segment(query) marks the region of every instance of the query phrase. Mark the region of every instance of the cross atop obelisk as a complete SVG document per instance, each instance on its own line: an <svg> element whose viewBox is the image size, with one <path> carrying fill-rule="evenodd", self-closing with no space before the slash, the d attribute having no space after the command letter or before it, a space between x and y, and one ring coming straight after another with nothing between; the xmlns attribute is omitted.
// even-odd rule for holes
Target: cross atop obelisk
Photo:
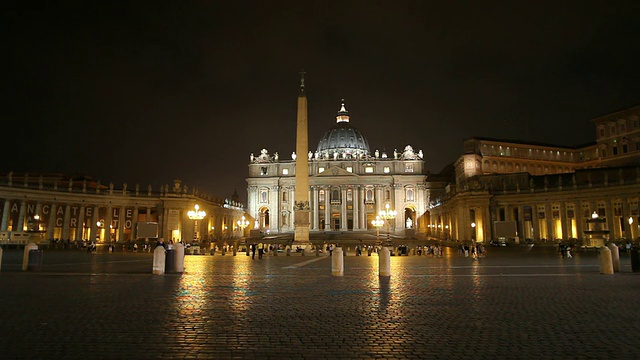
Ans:
<svg viewBox="0 0 640 360"><path fill-rule="evenodd" d="M296 157L295 187L294 224L295 229L294 238L294 244L302 244L306 245L310 244L309 239L309 230L310 226L309 215L309 186L308 141L308 124L307 101L304 80L305 73L303 69L299 74L301 75L300 86L300 92L298 98L297 118Z"/></svg>

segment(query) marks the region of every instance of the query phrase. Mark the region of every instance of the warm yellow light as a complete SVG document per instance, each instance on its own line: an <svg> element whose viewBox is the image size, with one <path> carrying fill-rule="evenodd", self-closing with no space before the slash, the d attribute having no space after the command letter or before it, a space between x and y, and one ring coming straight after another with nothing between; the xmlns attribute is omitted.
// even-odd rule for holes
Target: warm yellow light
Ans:
<svg viewBox="0 0 640 360"><path fill-rule="evenodd" d="M472 222L471 225L472 228L475 228L476 227L476 223L474 222Z"/></svg>
<svg viewBox="0 0 640 360"><path fill-rule="evenodd" d="M246 217L244 216L242 216L242 219L237 221L238 226L243 230L248 226L250 222L244 218Z"/></svg>
<svg viewBox="0 0 640 360"><path fill-rule="evenodd" d="M594 210L591 216L593 219L597 219L599 217L596 211Z"/></svg>
<svg viewBox="0 0 640 360"><path fill-rule="evenodd" d="M189 219L194 220L201 220L206 216L206 212L204 211L199 211L199 207L196 203L195 207L194 205L195 211L193 210L188 211L187 215Z"/></svg>
<svg viewBox="0 0 640 360"><path fill-rule="evenodd" d="M629 226L630 225L632 225L634 221L632 216L631 215L628 219Z"/></svg>
<svg viewBox="0 0 640 360"><path fill-rule="evenodd" d="M378 228L383 226L384 224L384 220L381 219L380 216L377 216L376 219L372 220L371 223L374 227Z"/></svg>

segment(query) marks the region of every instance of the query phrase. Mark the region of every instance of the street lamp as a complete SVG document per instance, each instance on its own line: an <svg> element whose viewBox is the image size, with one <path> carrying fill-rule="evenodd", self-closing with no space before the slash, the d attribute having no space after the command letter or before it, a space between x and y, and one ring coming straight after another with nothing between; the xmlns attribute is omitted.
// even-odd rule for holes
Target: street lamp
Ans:
<svg viewBox="0 0 640 360"><path fill-rule="evenodd" d="M245 216L242 216L242 219L237 221L237 225L241 228L242 237L244 240L244 232L245 228L251 223L247 220L246 220ZM249 247L245 240L246 252L247 257L249 254Z"/></svg>
<svg viewBox="0 0 640 360"><path fill-rule="evenodd" d="M380 226L381 228L384 224L384 220L381 219L380 216L376 216L376 219L372 220L371 223L376 229L376 243L379 243L379 234Z"/></svg>
<svg viewBox="0 0 640 360"><path fill-rule="evenodd" d="M476 223L474 222L471 223L472 231L472 239L475 243L476 237Z"/></svg>
<svg viewBox="0 0 640 360"><path fill-rule="evenodd" d="M199 205L196 204L194 207L195 210L192 210L188 211L187 215L189 219L194 220L194 232L193 239L197 241L198 237L198 220L202 220L206 215L206 211L200 211L199 209Z"/></svg>
<svg viewBox="0 0 640 360"><path fill-rule="evenodd" d="M397 211L390 209L390 205L386 203L385 208L385 210L380 210L378 216L386 222L387 226L387 237L389 240L390 230L390 220L395 219L396 215L397 215Z"/></svg>

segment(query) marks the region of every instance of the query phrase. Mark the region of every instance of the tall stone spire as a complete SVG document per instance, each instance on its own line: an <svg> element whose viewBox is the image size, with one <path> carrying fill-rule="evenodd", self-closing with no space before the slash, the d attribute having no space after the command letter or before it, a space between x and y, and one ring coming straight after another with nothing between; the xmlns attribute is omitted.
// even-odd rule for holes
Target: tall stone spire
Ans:
<svg viewBox="0 0 640 360"><path fill-rule="evenodd" d="M309 239L309 230L310 226L309 215L309 160L307 155L308 151L308 125L307 98L305 92L304 76L305 72L301 70L300 92L298 97L297 120L296 154L298 154L296 161L295 186L294 227L295 227L294 240L294 244L310 244Z"/></svg>

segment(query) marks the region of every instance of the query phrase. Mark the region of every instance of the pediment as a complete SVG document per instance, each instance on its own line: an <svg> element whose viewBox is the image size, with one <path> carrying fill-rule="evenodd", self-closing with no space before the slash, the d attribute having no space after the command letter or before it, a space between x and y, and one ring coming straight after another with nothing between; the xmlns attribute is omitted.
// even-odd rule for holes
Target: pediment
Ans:
<svg viewBox="0 0 640 360"><path fill-rule="evenodd" d="M344 176L357 177L357 175L350 172L340 167L336 166L331 166L323 172L319 174L314 175L314 177L335 177Z"/></svg>

